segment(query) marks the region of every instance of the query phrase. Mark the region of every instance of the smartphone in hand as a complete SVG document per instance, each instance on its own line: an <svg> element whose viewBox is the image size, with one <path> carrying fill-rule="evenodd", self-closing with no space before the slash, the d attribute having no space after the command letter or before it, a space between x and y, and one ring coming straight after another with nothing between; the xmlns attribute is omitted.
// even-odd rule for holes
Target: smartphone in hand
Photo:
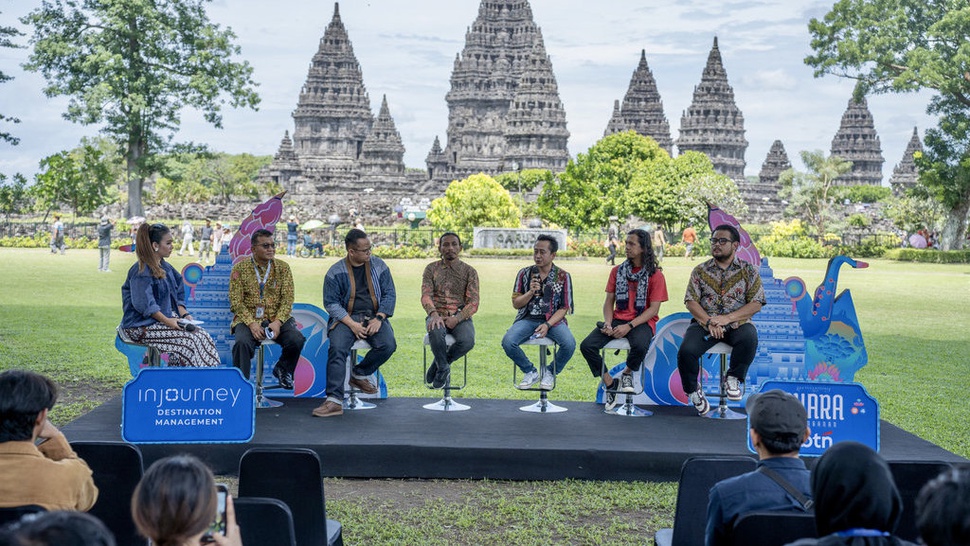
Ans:
<svg viewBox="0 0 970 546"><path fill-rule="evenodd" d="M226 510L227 502L227 498L229 494L229 490L227 484L216 483L217 497L217 512L214 520L202 538L202 543L210 543L214 542L213 535L218 534L225 536L227 531Z"/></svg>

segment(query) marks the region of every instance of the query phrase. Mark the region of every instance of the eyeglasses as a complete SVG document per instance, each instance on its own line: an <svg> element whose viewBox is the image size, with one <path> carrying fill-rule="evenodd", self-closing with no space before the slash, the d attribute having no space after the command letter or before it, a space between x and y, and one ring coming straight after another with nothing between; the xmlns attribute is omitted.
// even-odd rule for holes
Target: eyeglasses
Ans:
<svg viewBox="0 0 970 546"><path fill-rule="evenodd" d="M368 247L364 249L351 249L352 251L357 252L364 254L370 254L372 249L370 248L372 247Z"/></svg>
<svg viewBox="0 0 970 546"><path fill-rule="evenodd" d="M260 247L264 249L270 249L275 247L275 243L261 243L263 244L258 244L254 246Z"/></svg>
<svg viewBox="0 0 970 546"><path fill-rule="evenodd" d="M733 240L728 238L715 238L711 237L710 242L712 245L716 245L725 244L733 242Z"/></svg>

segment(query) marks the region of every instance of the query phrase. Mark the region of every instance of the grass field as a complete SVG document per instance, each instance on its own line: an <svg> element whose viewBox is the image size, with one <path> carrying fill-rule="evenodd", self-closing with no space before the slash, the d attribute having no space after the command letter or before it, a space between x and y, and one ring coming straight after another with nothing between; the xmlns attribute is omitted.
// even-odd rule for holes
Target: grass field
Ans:
<svg viewBox="0 0 970 546"><path fill-rule="evenodd" d="M970 335L970 266L917 264L875 260L865 270L842 269L838 288L851 289L869 354L869 364L855 376L879 401L884 419L964 457L970 457L970 422L962 412L970 382ZM667 484L605 484L562 483L498 484L489 482L444 485L472 492L449 503L447 494L417 499L405 494L391 496L401 502L358 494L332 503L335 517L343 518L353 543L437 543L464 544L545 542L583 544L599 543L603 534L589 531L609 524L643 537L671 522L674 488ZM124 359L113 347L114 330L121 317L120 288L134 255L114 252L111 274L97 272L97 251L73 250L64 255L51 255L47 249L0 249L0 276L4 281L0 297L0 368L24 367L50 375L64 386L65 396L52 414L58 424L66 422L119 392L130 376ZM461 397L534 398L511 387L511 364L501 351L500 340L514 315L509 299L514 272L530 262L523 260L470 259L482 279L482 305L475 319L477 345L470 355L468 386ZM383 368L391 396L435 397L421 383L424 313L418 302L421 273L427 261L389 261L398 291L398 307L393 320L399 350ZM568 319L578 341L601 319L602 301L608 267L599 260L560 262L574 276L576 313ZM334 259L289 259L295 275L297 300L322 306L322 278ZM558 381L554 399L591 400L596 384L578 351ZM683 291L694 262L670 257L663 263L670 300L661 307L661 315L683 311ZM800 275L811 290L821 282L826 260L772 259L776 279ZM339 479L329 491L354 490L355 486ZM551 501L541 509L533 506L536 495ZM173 257L172 263L179 269L189 258ZM372 511L380 511L380 526L373 521Z"/></svg>

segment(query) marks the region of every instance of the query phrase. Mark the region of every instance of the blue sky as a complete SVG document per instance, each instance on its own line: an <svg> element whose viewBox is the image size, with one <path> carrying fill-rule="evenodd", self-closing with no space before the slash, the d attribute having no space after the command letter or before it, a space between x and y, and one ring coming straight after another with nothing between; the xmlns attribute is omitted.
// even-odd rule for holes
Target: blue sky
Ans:
<svg viewBox="0 0 970 546"><path fill-rule="evenodd" d="M553 64L570 131L569 149L573 158L601 138L616 99L622 99L643 48L655 76L673 136L677 139L681 113L689 106L715 35L736 101L745 118L747 175L757 175L773 140L780 138L797 169L800 150L829 149L852 90L852 82L832 77L815 79L803 60L809 52L808 20L825 15L832 1L790 0L733 1L691 0L669 3L622 0L531 0L531 6ZM445 99L455 55L463 49L465 32L477 16L479 0L353 0L341 2L340 11L362 70L375 115L385 94L405 146L407 167L424 168L424 159L437 134L445 145L448 112ZM310 60L333 14L333 2L304 0L217 0L208 5L211 20L236 31L243 58L253 65L262 101L259 111L228 110L222 131L208 126L197 112L186 112L178 139L207 143L215 149L233 153L274 154L285 130L293 131L292 115ZM22 141L16 148L0 143L0 172L34 174L41 158L76 145L82 136L96 134L98 128L75 125L62 119L66 98L48 99L42 95L43 79L19 69L28 51L0 49L0 69L17 79L0 85L0 112L21 118L22 124L9 127ZM883 147L885 182L899 161L915 125L921 134L936 121L924 113L929 94L870 96L869 103ZM0 25L20 26L17 19L39 5L39 1L0 2Z"/></svg>

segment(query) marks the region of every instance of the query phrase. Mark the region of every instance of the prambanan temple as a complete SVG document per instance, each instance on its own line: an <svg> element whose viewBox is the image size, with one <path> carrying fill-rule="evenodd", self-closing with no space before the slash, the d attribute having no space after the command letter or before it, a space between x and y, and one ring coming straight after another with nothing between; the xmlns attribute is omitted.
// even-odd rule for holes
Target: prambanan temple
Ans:
<svg viewBox="0 0 970 546"><path fill-rule="evenodd" d="M361 68L337 6L314 54L293 115L294 132L284 134L272 164L261 172L261 179L276 181L302 204L316 212L343 212L349 202L359 202L368 187L368 210L381 216L403 197L419 195L432 198L441 194L450 182L480 172L494 175L524 169L546 169L561 173L569 160L567 119L553 67L528 0L481 0L477 17L466 32L464 47L455 57L446 100L449 113L444 143L437 136L431 144L423 169L405 169L404 148L385 95L375 117ZM715 37L689 109L682 113L678 138L674 141L646 52L642 50L625 96L615 104L604 134L632 130L652 138L669 153L693 150L707 154L717 171L735 180L749 207L748 221L779 219L783 206L777 195L779 174L791 166L781 140L774 141L757 179L744 177L746 148L744 117L735 100ZM884 159L867 102L850 100L830 152L853 161L853 170L839 181L844 184L881 184ZM912 153L922 145L915 129L912 142L892 178L893 187L904 188L916 181Z"/></svg>

